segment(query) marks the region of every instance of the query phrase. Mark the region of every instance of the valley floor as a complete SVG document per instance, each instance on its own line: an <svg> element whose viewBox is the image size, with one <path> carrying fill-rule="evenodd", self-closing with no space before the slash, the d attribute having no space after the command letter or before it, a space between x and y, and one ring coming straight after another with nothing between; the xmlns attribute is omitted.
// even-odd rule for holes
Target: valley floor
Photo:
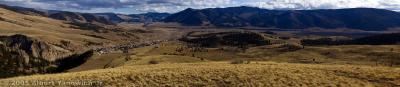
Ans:
<svg viewBox="0 0 400 87"><path fill-rule="evenodd" d="M48 86L61 85L59 84L29 84L29 82L41 81L45 82L58 81L76 81L80 82L89 81L93 82L100 81L95 84L90 85L117 86L121 87L126 86L150 86L154 87L159 86L252 86L263 87L267 86L282 87L294 86L296 87L303 86L316 87L325 86L338 87L387 87L400 86L400 68L379 67L348 65L299 64L266 62L253 62L249 64L231 64L227 62L202 62L200 63L173 63L165 64L143 65L138 65L124 66L116 68L95 70L79 72L43 75L38 75L19 77L4 79L0 80L2 86L14 86L15 81L23 81L26 83L21 86L33 86L38 85L43 86ZM65 84L62 86L82 86L78 84Z"/></svg>

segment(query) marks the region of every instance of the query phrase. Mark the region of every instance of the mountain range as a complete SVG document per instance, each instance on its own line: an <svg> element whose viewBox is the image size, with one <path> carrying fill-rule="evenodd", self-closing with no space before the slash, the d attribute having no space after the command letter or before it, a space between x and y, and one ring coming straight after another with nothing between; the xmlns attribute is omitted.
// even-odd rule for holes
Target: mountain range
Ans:
<svg viewBox="0 0 400 87"><path fill-rule="evenodd" d="M20 13L24 14L48 17L55 19L73 22L96 23L111 25L124 22L133 23L158 22L167 22L179 23L185 26L203 26L226 27L258 27L267 28L290 29L300 29L315 28L334 29L341 28L365 30L368 31L382 31L400 27L400 13L388 10L371 8L359 8L337 9L306 10L271 10L253 7L248 7L244 6L238 7L218 8L198 9L189 8L175 14L163 13L155 13L133 14L102 13L84 13L49 10L39 10L28 8L14 6L0 5L0 7Z"/></svg>
<svg viewBox="0 0 400 87"><path fill-rule="evenodd" d="M31 8L28 8L16 6L12 6L4 5L0 4L0 8L2 8L17 12L22 14L40 16L47 17L59 20L63 20L72 22L89 23L98 23L105 24L109 25L124 22L132 22L136 23L151 22L159 22L166 17L170 15L169 13L158 13L150 12L152 13L134 14L127 14L107 13L87 13L71 12L67 11L49 10L39 10Z"/></svg>
<svg viewBox="0 0 400 87"><path fill-rule="evenodd" d="M358 8L340 9L318 10L271 10L252 7L247 7L243 6L241 7L218 8L200 9L192 9L190 8L180 12L172 15L163 20L166 22L177 22L189 26L206 26L229 27L245 27L249 26L260 27L274 28L285 29L302 29L318 27L327 29L344 28L356 29L372 31L386 30L392 28L400 27L400 13L392 11L380 9L368 8Z"/></svg>
<svg viewBox="0 0 400 87"><path fill-rule="evenodd" d="M161 22L162 20L172 14L166 13L159 13L149 12L151 13L135 14L131 14L127 15L123 14L109 13L95 13L95 15L98 15L103 17L113 22L113 23L130 22L142 23L145 22Z"/></svg>

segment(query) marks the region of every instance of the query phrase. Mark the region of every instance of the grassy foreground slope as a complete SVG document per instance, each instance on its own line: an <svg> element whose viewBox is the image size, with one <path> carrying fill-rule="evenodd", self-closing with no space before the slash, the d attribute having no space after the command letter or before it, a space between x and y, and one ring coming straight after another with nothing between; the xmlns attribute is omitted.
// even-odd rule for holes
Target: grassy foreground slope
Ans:
<svg viewBox="0 0 400 87"><path fill-rule="evenodd" d="M337 87L335 86L350 87L372 87L376 86L383 87L387 87L400 86L400 68L377 67L361 66L339 65L323 65L301 64L276 63L268 62L245 64L229 64L225 62L209 62L207 63L194 63L172 64L142 65L124 66L117 68L79 72L59 74L39 75L12 78L0 80L0 82L15 81L52 81L57 80L66 81L95 80L104 81L104 86L279 86L283 87L290 86L309 86L313 87L320 86L330 86Z"/></svg>

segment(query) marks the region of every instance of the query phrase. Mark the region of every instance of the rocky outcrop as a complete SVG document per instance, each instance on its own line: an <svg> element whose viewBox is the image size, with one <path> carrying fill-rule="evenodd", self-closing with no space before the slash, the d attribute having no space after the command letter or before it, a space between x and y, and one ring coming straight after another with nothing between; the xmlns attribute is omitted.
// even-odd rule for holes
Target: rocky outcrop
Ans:
<svg viewBox="0 0 400 87"><path fill-rule="evenodd" d="M41 73L50 73L61 72L66 69L70 66L76 66L78 64L83 64L79 62L84 62L90 57L92 52L90 51L83 53L78 53L70 51L54 45L39 41L29 37L22 35L17 34L12 36L0 36L0 74L1 74L0 78L22 75ZM62 60L80 60L78 61L73 61L78 63L66 66L65 62L66 63L70 63L72 61L66 62Z"/></svg>
<svg viewBox="0 0 400 87"><path fill-rule="evenodd" d="M0 37L0 39L4 44L7 47L14 49L18 49L22 51L27 54L31 55L32 57L41 58L46 58L46 60L53 61L57 59L58 58L73 54L68 50L66 50L57 46L56 46L42 42L39 41L28 37L24 35L22 35L16 34L18 35L8 36L4 36Z"/></svg>

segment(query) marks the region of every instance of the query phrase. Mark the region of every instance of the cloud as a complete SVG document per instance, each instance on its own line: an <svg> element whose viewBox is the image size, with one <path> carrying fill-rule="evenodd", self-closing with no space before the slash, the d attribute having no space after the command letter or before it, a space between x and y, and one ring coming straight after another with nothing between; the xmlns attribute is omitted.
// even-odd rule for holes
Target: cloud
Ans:
<svg viewBox="0 0 400 87"><path fill-rule="evenodd" d="M249 5L265 8L270 9L296 9L300 10L309 9L331 9L350 8L377 8L393 10L400 10L400 0L264 0L262 1L249 3Z"/></svg>
<svg viewBox="0 0 400 87"><path fill-rule="evenodd" d="M104 11L110 11L120 9L126 9L126 11L139 12L153 12L151 11L160 12L176 12L190 7L191 8L203 8L220 7L229 6L232 1L233 0L2 0L0 3L5 4L12 5L29 7L34 8L46 9L57 10L63 10L86 11L99 11L104 8ZM126 8L130 8L130 10L128 9Z"/></svg>
<svg viewBox="0 0 400 87"><path fill-rule="evenodd" d="M241 6L245 5L248 6L252 6L270 9L327 9L350 8L362 7L375 8L379 8L400 11L400 0L0 0L0 3L4 4L21 6L44 9L59 10L77 11L84 12L108 12L131 13L156 12L177 12L187 8L198 8L196 9L207 8L224 7Z"/></svg>
<svg viewBox="0 0 400 87"><path fill-rule="evenodd" d="M61 7L67 8L71 8L83 10L89 10L95 8L123 8L130 5L139 5L144 4L138 1L128 0L32 0L32 2L44 3L51 4Z"/></svg>

